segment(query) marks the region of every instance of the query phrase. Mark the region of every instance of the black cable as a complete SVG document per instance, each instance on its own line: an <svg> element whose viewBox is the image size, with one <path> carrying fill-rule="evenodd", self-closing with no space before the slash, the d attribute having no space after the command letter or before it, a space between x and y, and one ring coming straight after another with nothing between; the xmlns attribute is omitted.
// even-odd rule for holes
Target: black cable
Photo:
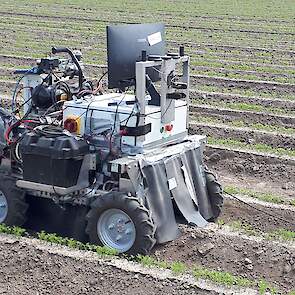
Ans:
<svg viewBox="0 0 295 295"><path fill-rule="evenodd" d="M128 86L127 89L123 95L121 99L117 104L115 113L115 117L114 122L113 129L110 136L109 154L109 155L111 154L112 144L112 138L115 131L117 121L117 117L118 111L120 105L124 99L130 86Z"/></svg>
<svg viewBox="0 0 295 295"><path fill-rule="evenodd" d="M42 115L41 117L45 117L49 112L52 108L54 108L58 105L62 103L64 103L64 101L62 100L60 100L56 102L48 108L47 109Z"/></svg>
<svg viewBox="0 0 295 295"><path fill-rule="evenodd" d="M62 135L66 135L61 127L50 125L40 125L34 128L35 133L42 135L46 137L57 137Z"/></svg>
<svg viewBox="0 0 295 295"><path fill-rule="evenodd" d="M87 124L88 113L90 106L94 101L95 100L91 100L88 104L86 109L86 113L84 123L84 134L86 134L86 130ZM91 124L91 120L93 112L93 109L91 115L90 120L90 124ZM90 126L90 135L91 133L91 125Z"/></svg>
<svg viewBox="0 0 295 295"><path fill-rule="evenodd" d="M34 88L35 92L24 102L15 110L11 113L14 114L19 113L19 110L34 97L39 94L40 90L41 90L41 86L43 85L50 75L49 73L42 81L41 83Z"/></svg>
<svg viewBox="0 0 295 295"><path fill-rule="evenodd" d="M99 79L97 83L97 87L99 87L101 81L104 77L104 75L105 77L108 72L107 70Z"/></svg>
<svg viewBox="0 0 295 295"><path fill-rule="evenodd" d="M236 196L225 191L223 192L228 195L238 201L257 211L264 213L264 214L274 218L278 220L280 220L286 223L290 224L295 227L295 223L289 221L277 215L272 214L268 212L262 210L242 200Z"/></svg>

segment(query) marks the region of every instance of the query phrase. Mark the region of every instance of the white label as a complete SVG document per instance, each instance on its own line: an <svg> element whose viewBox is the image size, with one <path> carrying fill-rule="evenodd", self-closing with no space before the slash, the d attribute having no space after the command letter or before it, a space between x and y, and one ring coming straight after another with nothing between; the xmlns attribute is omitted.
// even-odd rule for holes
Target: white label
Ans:
<svg viewBox="0 0 295 295"><path fill-rule="evenodd" d="M151 35L150 35L147 37L149 45L152 46L156 44L161 42L162 40L161 32L156 32L158 33L155 33Z"/></svg>
<svg viewBox="0 0 295 295"><path fill-rule="evenodd" d="M168 182L169 190L172 190L177 187L177 183L175 178L174 177L170 179L168 179Z"/></svg>

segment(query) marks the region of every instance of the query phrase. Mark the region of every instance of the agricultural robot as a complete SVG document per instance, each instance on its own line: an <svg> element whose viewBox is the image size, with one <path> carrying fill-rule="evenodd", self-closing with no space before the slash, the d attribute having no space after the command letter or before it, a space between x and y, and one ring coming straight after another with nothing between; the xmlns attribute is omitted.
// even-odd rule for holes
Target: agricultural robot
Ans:
<svg viewBox="0 0 295 295"><path fill-rule="evenodd" d="M107 33L108 77L108 90L103 94L102 77L96 84L84 76L81 52L65 48L52 48L52 56L39 60L32 69L15 71L22 76L17 85L11 103L11 110L1 109L1 125L0 222L9 225L43 227L51 226L49 230L55 231L65 227L72 237L112 248L121 253L149 253L156 243L164 243L176 239L180 234L177 222L182 219L190 224L203 227L209 222L215 221L220 214L223 202L222 189L215 176L208 171L203 161L203 152L207 138L202 135L188 135L189 76L189 57L184 54L184 48L180 47L178 53L166 53L163 24L138 24L130 25L107 26ZM19 100L19 92L23 92L23 101Z"/></svg>

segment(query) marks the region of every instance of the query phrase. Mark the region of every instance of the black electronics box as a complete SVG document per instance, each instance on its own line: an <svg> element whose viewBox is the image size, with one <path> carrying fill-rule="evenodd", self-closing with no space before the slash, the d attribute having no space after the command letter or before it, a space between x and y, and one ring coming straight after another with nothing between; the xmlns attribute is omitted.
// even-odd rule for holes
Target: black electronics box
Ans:
<svg viewBox="0 0 295 295"><path fill-rule="evenodd" d="M68 188L77 184L83 160L86 154L89 154L89 146L86 141L74 138L70 136L62 135L55 137L48 137L32 133L28 133L24 137L20 144L23 166L23 180L60 187Z"/></svg>

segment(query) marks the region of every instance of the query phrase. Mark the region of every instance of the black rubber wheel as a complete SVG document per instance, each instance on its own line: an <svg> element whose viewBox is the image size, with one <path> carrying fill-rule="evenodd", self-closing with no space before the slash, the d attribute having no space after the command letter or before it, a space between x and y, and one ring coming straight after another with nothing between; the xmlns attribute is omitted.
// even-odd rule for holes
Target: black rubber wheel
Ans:
<svg viewBox="0 0 295 295"><path fill-rule="evenodd" d="M121 253L136 254L148 254L152 249L156 242L155 235L155 226L151 217L150 211L145 207L142 201L135 197L119 192L111 192L104 195L100 196L91 204L91 208L86 217L87 223L86 232L88 235L91 243L109 247L114 249Z"/></svg>
<svg viewBox="0 0 295 295"><path fill-rule="evenodd" d="M221 185L217 180L216 176L211 172L206 170L205 172L206 182L208 194L210 200L211 206L213 212L213 216L207 221L211 222L215 222L218 218L221 213L223 205L224 200L223 195L223 190Z"/></svg>
<svg viewBox="0 0 295 295"><path fill-rule="evenodd" d="M1 201L1 206L3 210L2 213L3 213L0 219L0 222L5 224L9 226L22 226L26 222L28 205L25 199L25 192L16 186L16 179L9 175L4 173L0 173L0 194L2 202ZM6 209L3 209L5 205Z"/></svg>

